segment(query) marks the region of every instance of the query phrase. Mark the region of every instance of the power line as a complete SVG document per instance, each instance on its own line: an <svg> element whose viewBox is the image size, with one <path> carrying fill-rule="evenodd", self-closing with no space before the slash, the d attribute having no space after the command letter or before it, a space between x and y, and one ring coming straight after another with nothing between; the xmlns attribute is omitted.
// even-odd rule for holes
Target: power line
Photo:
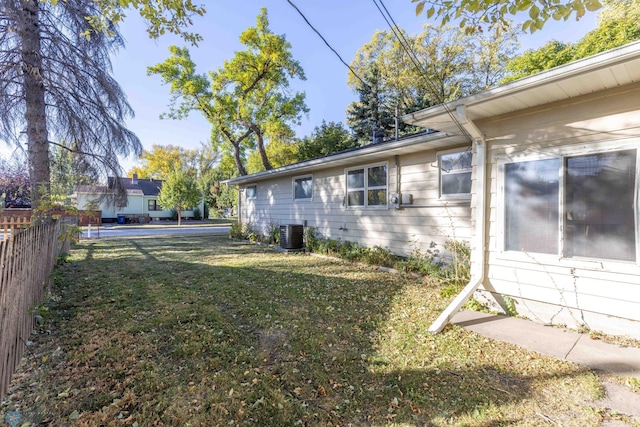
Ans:
<svg viewBox="0 0 640 427"><path fill-rule="evenodd" d="M307 24L321 39L325 44L352 73L365 87L370 89L370 87L352 68L328 42L316 28L315 28L301 11L291 0L287 0L289 4L293 7L304 20Z"/></svg>
<svg viewBox="0 0 640 427"><path fill-rule="evenodd" d="M435 97L437 101L441 104L445 111L455 123L457 128L462 132L462 134L470 139L472 139L470 135L445 102L444 98L440 98L439 94L429 79L425 69L421 65L413 49L389 12L382 0L373 0L373 2L380 13L387 23L414 65Z"/></svg>
<svg viewBox="0 0 640 427"><path fill-rule="evenodd" d="M292 0L287 0L290 5L294 8L307 24L321 39L328 48L337 56L341 63L347 67L357 80L361 82L365 89L373 93L374 93L374 89L367 83L358 74L340 55L325 38L310 22L299 8L294 4ZM384 101L378 100L376 105L387 107L390 111L395 111L394 108L385 103ZM378 124L375 121L373 108L370 115L372 115L371 120L373 122L374 133ZM393 112L394 119L398 119L397 115Z"/></svg>

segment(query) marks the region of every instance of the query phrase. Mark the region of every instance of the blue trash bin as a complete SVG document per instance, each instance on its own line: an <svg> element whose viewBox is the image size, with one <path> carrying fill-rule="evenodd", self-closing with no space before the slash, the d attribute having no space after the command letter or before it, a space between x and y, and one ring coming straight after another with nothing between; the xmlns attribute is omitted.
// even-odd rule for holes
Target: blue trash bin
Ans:
<svg viewBox="0 0 640 427"><path fill-rule="evenodd" d="M125 216L123 215L118 215L117 218L117 224L123 224L124 226L125 222Z"/></svg>

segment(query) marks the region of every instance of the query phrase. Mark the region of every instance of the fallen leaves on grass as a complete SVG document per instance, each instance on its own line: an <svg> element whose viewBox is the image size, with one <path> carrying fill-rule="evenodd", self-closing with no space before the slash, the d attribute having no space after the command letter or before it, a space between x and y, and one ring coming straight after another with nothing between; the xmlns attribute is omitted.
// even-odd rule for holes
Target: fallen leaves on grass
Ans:
<svg viewBox="0 0 640 427"><path fill-rule="evenodd" d="M427 333L428 326L447 304L438 287L415 278L381 272L375 268L301 254L280 254L263 247L220 238L188 237L168 239L115 240L83 243L72 251L73 262L64 267L51 310L50 334L41 334L34 349L18 373L2 411L20 408L23 418L34 424L91 426L256 425L267 426L408 425L546 425L550 419L563 425L598 425L601 418L587 403L599 392L596 376L574 365L547 358L451 326L438 336Z"/></svg>

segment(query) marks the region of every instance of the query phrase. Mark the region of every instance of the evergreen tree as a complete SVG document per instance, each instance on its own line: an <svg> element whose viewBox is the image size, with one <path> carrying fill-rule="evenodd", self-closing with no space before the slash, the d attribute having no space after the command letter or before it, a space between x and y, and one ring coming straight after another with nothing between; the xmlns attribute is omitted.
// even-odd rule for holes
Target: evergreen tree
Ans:
<svg viewBox="0 0 640 427"><path fill-rule="evenodd" d="M101 17L101 9L94 0L84 0L49 2L22 0L4 0L0 7L0 77L3 88L0 92L0 138L17 146L26 141L32 195L34 206L50 194L51 170L50 145L64 145L63 141L75 141L74 150L97 175L120 175L119 157L141 152L141 145L137 137L124 126L125 119L133 114L120 87L111 76L110 54L124 44L114 25L109 32L94 32L87 38L90 25L86 17ZM126 198L124 190L119 195Z"/></svg>

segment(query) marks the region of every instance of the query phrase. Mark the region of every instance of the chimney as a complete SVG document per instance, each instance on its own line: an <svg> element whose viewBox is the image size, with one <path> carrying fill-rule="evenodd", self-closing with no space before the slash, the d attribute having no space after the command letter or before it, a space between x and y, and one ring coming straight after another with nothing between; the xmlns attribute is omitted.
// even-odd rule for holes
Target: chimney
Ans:
<svg viewBox="0 0 640 427"><path fill-rule="evenodd" d="M131 181L133 186L138 184L138 178L137 173L133 173Z"/></svg>
<svg viewBox="0 0 640 427"><path fill-rule="evenodd" d="M383 142L385 134L384 131L380 130L378 130L374 132L374 136L373 143L375 144Z"/></svg>

